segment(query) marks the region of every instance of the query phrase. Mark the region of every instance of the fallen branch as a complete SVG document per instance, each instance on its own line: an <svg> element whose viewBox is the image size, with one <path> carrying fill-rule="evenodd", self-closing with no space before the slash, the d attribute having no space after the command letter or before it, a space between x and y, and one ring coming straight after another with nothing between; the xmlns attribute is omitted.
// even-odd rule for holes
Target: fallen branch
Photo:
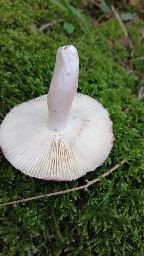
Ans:
<svg viewBox="0 0 144 256"><path fill-rule="evenodd" d="M18 200L5 203L0 204L0 206L4 206L13 205L24 202L35 200L48 197L64 194L80 190L85 189L97 182L100 181L101 178L104 177L108 176L110 174L117 169L126 162L128 161L126 160L124 160L114 166L109 170L107 171L99 177L91 181L87 181L87 184L86 184L82 186L76 187L74 188L61 191L49 193L47 194L36 196L23 199Z"/></svg>

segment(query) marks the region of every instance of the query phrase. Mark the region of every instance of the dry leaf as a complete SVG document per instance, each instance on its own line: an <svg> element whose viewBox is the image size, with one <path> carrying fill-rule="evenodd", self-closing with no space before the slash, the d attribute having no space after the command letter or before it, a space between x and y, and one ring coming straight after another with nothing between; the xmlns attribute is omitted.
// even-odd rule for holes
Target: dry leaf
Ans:
<svg viewBox="0 0 144 256"><path fill-rule="evenodd" d="M138 2L138 0L130 0L129 3L130 5L135 6Z"/></svg>
<svg viewBox="0 0 144 256"><path fill-rule="evenodd" d="M113 46L113 44L112 40L108 40L108 42L109 46Z"/></svg>
<svg viewBox="0 0 144 256"><path fill-rule="evenodd" d="M126 113L128 113L130 110L130 108L127 108L123 111Z"/></svg>
<svg viewBox="0 0 144 256"><path fill-rule="evenodd" d="M129 46L129 38L125 36L125 37L120 38L119 41L121 45L125 47Z"/></svg>
<svg viewBox="0 0 144 256"><path fill-rule="evenodd" d="M144 31L141 31L142 38L144 38Z"/></svg>

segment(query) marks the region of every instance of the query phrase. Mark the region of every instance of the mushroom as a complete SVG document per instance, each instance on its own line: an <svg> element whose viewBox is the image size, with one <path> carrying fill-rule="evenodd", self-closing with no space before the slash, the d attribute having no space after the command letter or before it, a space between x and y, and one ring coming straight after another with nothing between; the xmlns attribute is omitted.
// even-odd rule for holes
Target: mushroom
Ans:
<svg viewBox="0 0 144 256"><path fill-rule="evenodd" d="M110 120L108 111L96 100L88 96L75 92L77 91L79 70L79 60L76 48L72 44L58 49L56 58L56 62L53 75L48 94L25 102L13 108L6 116L1 124L0 133L0 143L3 153L9 162L17 169L27 175L41 179L65 181L75 180L84 175L88 172L93 171L105 161L109 154L112 148L114 138L112 128L112 121Z"/></svg>

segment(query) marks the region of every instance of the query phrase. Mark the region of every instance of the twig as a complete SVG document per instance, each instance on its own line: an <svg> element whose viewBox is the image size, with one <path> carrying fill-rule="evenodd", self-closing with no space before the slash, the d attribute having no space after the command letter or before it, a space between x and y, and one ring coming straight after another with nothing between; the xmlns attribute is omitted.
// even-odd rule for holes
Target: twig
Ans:
<svg viewBox="0 0 144 256"><path fill-rule="evenodd" d="M42 26L38 29L41 31L45 30L46 28L54 26L55 24L59 22L59 23L63 20L61 19L60 19L57 21L54 20L48 23L41 25Z"/></svg>
<svg viewBox="0 0 144 256"><path fill-rule="evenodd" d="M85 189L97 182L100 181L101 178L104 177L108 176L111 173L117 169L126 162L128 161L126 160L124 160L114 166L109 170L107 171L99 177L91 181L88 181L85 185L69 189L61 191L49 193L47 194L36 196L23 199L18 200L5 203L0 204L0 206L4 206L13 205L24 202L35 200L47 197L55 196L68 193L80 190Z"/></svg>
<svg viewBox="0 0 144 256"><path fill-rule="evenodd" d="M52 22L41 25L42 26L38 29L41 31L45 30L45 29L54 25L54 21L52 21Z"/></svg>
<svg viewBox="0 0 144 256"><path fill-rule="evenodd" d="M138 98L140 100L144 98L144 87L141 87L139 91Z"/></svg>
<svg viewBox="0 0 144 256"><path fill-rule="evenodd" d="M101 9L100 3L99 5L97 2L98 1L93 0L90 1L96 6Z"/></svg>
<svg viewBox="0 0 144 256"><path fill-rule="evenodd" d="M113 5L111 5L111 8L120 25L126 38L128 39L129 49L130 51L129 52L130 60L132 60L134 53L134 49L128 33L126 28L120 17L120 16L117 11ZM132 68L132 62L130 62L131 66Z"/></svg>

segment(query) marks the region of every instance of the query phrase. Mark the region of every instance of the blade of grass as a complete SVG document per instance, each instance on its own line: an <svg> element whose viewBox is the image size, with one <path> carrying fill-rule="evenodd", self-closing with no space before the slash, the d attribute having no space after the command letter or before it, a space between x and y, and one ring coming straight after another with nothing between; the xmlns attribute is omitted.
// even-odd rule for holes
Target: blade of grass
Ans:
<svg viewBox="0 0 144 256"><path fill-rule="evenodd" d="M73 19L77 22L82 30L86 33L90 32L89 31L89 27L86 19L84 15L81 11L70 4L69 4L64 1L64 2L56 0L50 0L50 2L54 4L60 8L62 10L69 13Z"/></svg>

